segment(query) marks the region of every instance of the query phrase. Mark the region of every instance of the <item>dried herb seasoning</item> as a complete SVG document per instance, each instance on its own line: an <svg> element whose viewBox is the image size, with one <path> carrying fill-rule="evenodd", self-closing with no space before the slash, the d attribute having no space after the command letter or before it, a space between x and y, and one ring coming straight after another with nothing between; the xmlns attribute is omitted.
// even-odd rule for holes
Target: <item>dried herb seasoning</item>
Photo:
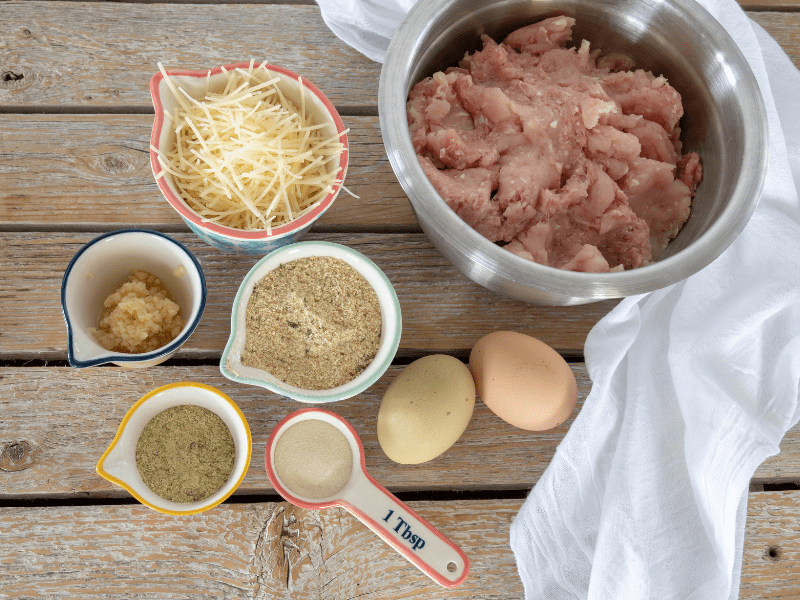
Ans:
<svg viewBox="0 0 800 600"><path fill-rule="evenodd" d="M211 496L225 484L233 471L235 448L231 432L220 417L208 409L193 405L178 405L162 411L148 422L140 435L136 448L136 465L143 480L150 490L164 499L181 503L195 502Z"/></svg>
<svg viewBox="0 0 800 600"><path fill-rule="evenodd" d="M382 322L377 294L367 280L355 269L343 260L333 257L315 256L295 260L281 265L268 273L255 284L246 310L244 350L242 354L242 364L266 370L281 381L303 389L322 390L334 388L356 378L374 359L380 342Z"/></svg>

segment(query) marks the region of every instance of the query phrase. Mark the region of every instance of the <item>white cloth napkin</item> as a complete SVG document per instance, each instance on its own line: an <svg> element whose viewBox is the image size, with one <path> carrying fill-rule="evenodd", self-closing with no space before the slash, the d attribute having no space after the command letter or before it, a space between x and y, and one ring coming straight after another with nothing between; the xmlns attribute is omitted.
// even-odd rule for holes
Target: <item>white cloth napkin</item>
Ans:
<svg viewBox="0 0 800 600"><path fill-rule="evenodd" d="M665 599L712 600L738 597L749 481L760 462L779 451L780 439L800 418L800 124L800 74L774 40L746 16L735 0L699 0L738 42L756 76L766 104L770 134L770 160L763 194L752 220L731 247L714 263L685 281L657 292L625 299L590 332L585 346L586 364L594 384L590 394L548 468L527 499L511 527L511 544L528 599ZM393 33L414 0L318 0L324 18L336 34L374 60L381 61Z"/></svg>
<svg viewBox="0 0 800 600"><path fill-rule="evenodd" d="M416 0L317 0L323 19L330 29L342 40L376 62L382 62L390 41L399 25Z"/></svg>

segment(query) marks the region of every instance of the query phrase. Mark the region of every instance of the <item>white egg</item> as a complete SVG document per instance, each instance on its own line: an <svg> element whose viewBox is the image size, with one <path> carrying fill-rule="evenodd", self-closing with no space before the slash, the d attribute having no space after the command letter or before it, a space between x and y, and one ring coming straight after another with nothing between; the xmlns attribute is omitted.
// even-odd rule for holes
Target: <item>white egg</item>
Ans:
<svg viewBox="0 0 800 600"><path fill-rule="evenodd" d="M406 366L386 390L379 409L377 430L379 443L388 457L397 463L406 464L417 464L431 460L442 454L455 443L465 430L471 418L475 402L475 386L469 370L460 360L447 355L431 355L419 359Z"/></svg>

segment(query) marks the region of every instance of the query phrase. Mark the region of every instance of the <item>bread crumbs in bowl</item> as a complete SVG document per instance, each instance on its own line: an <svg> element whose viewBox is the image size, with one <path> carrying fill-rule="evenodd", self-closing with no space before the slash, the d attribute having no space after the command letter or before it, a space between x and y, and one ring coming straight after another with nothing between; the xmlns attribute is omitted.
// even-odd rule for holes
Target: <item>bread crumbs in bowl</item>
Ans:
<svg viewBox="0 0 800 600"><path fill-rule="evenodd" d="M377 381L390 365L399 345L402 327L400 307L394 288L384 273L369 259L353 249L334 243L316 241L297 243L279 248L260 260L245 277L234 300L231 321L231 333L220 363L221 374L237 382L260 386L298 401L312 403L333 402L357 395Z"/></svg>
<svg viewBox="0 0 800 600"><path fill-rule="evenodd" d="M156 113L151 138L151 166L161 193L195 233L217 249L246 254L263 255L276 248L299 240L334 201L341 189L349 160L347 132L334 106L315 85L293 72L277 66L250 62L219 66L208 71L168 70L163 69L151 78L150 89Z"/></svg>
<svg viewBox="0 0 800 600"><path fill-rule="evenodd" d="M159 232L136 229L128 229L103 234L81 248L67 266L62 282L61 303L68 334L68 359L72 367L90 367L110 362L125 367L149 367L167 360L187 341L199 323L205 307L206 285L202 269L198 261L182 244Z"/></svg>

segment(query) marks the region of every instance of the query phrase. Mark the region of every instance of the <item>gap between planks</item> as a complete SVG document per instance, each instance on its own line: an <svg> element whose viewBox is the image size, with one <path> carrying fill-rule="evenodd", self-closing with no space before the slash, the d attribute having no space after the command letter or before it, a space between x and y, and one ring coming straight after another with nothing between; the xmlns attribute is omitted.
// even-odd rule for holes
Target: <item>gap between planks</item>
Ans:
<svg viewBox="0 0 800 600"><path fill-rule="evenodd" d="M0 114L20 114L33 115L37 114L50 115L154 115L154 107L147 105L99 106L85 105L49 105L21 104L19 105L0 105ZM336 109L342 117L362 116L379 116L378 105L338 105Z"/></svg>
<svg viewBox="0 0 800 600"><path fill-rule="evenodd" d="M447 503L458 501L484 501L525 500L532 489L527 487L520 489L489 489L458 491L397 491L393 494L404 503L422 502ZM36 497L28 497L0 498L0 508L90 507L95 506L136 506L140 502L128 495L117 497L52 497L48 498ZM283 498L274 492L263 494L233 494L221 504L228 505L284 502ZM750 483L748 493L769 492L800 492L800 481L789 483Z"/></svg>
<svg viewBox="0 0 800 600"><path fill-rule="evenodd" d="M82 233L99 234L117 230L131 228L130 224L114 222L82 224L84 223L33 223L17 222L15 223L0 223L0 233L23 233L42 232L65 233ZM423 234L421 226L407 225L342 225L319 223L315 223L313 227L314 233L323 234ZM144 224L136 228L145 229L157 229L160 233L172 234L191 233L188 227L177 224Z"/></svg>
<svg viewBox="0 0 800 600"><path fill-rule="evenodd" d="M394 491L394 495L405 503L416 502L433 502L442 503L458 501L479 501L524 500L530 492L529 487L518 489L484 489L461 491ZM31 508L63 507L114 506L139 505L138 501L125 492L121 496L53 497L44 498L37 496L28 497L0 498L0 508L26 507ZM271 502L284 502L283 498L276 492L260 494L233 494L221 504L249 504ZM760 489L754 491L779 491L768 489ZM790 487L786 490L795 491L798 487Z"/></svg>
<svg viewBox="0 0 800 600"><path fill-rule="evenodd" d="M70 367L69 363L60 353L50 358L39 355L27 357L23 356L16 356L4 358L0 355L0 368L39 368L43 367L60 368ZM216 367L221 357L221 353L213 355L194 357L172 358L162 363L162 367ZM405 366L418 359L431 353L427 349L420 348L399 351L392 362L393 366ZM438 349L437 353L451 355L464 363L468 363L470 350L466 349L457 349ZM583 354L575 354L562 351L558 352L568 364L579 364L584 362ZM98 368L114 368L114 364L107 363L96 367Z"/></svg>

